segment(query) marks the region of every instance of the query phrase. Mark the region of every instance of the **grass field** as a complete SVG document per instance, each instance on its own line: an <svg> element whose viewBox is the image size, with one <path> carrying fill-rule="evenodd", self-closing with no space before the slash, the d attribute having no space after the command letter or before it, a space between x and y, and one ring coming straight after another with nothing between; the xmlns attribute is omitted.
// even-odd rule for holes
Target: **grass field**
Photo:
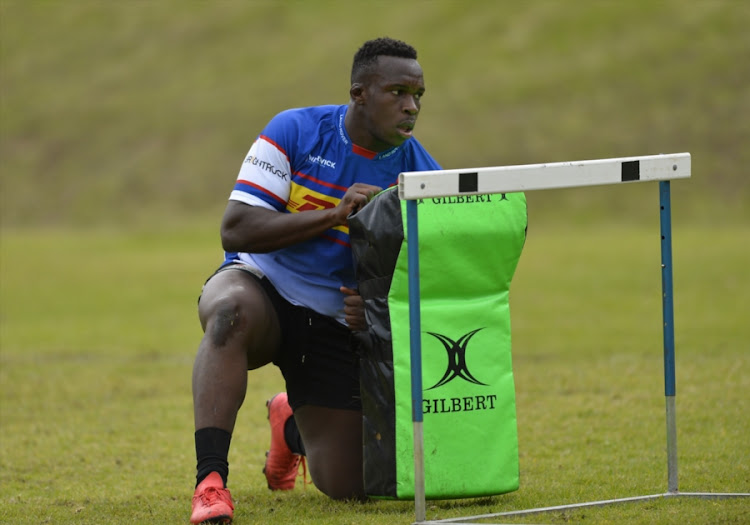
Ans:
<svg viewBox="0 0 750 525"><path fill-rule="evenodd" d="M218 219L245 152L270 116L287 107L346 102L351 56L364 39L388 34L417 46L428 86L416 135L445 168L548 162L690 151L693 179L674 184L678 436L681 491L750 492L750 322L750 254L750 89L750 3L737 0L429 1L412 2L127 0L0 0L0 523L187 523L194 471L190 373L200 335L195 304L202 283L219 262ZM428 503L429 519L664 492L667 483L662 368L659 250L655 187L634 185L530 193L531 232L513 287L513 329L522 479L520 491L495 498ZM311 486L284 494L269 493L260 472L268 439L264 400L283 387L279 373L271 367L253 374L231 453L231 485L237 506L236 523L406 525L415 518L409 501L351 505L329 501ZM703 501L674 499L510 520L515 523L750 524L748 500Z"/></svg>
<svg viewBox="0 0 750 525"><path fill-rule="evenodd" d="M0 380L2 438L0 442L0 521L7 523L186 523L194 469L190 383L192 360L200 335L194 304L201 283L217 262L215 232L204 227L155 232L105 231L3 231ZM432 519L664 492L666 488L665 433L661 349L658 227L593 226L586 228L538 224L533 226L513 287L514 350L522 482L518 492L489 499L428 503L428 517ZM748 228L701 229L675 227L675 261L678 418L681 486L682 491L750 492L749 354L750 328L743 313L750 300L750 276L747 271ZM269 493L260 470L269 437L263 401L282 387L279 372L269 367L251 375L250 391L233 441L231 483L237 506L236 523L343 524L410 524L414 506L406 501L349 505L329 501L311 486L286 494ZM722 501L668 500L512 520L518 523L746 523L750 518L748 500Z"/></svg>

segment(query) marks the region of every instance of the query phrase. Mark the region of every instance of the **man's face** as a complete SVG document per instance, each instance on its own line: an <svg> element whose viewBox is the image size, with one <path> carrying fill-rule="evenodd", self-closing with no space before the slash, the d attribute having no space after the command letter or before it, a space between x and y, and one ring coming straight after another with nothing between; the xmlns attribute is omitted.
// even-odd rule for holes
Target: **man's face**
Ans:
<svg viewBox="0 0 750 525"><path fill-rule="evenodd" d="M399 146L411 137L421 106L421 98L425 90L422 69L417 60L387 56L379 56L375 71L364 84L363 97L363 116L364 136L360 145L373 151L382 151L394 146Z"/></svg>

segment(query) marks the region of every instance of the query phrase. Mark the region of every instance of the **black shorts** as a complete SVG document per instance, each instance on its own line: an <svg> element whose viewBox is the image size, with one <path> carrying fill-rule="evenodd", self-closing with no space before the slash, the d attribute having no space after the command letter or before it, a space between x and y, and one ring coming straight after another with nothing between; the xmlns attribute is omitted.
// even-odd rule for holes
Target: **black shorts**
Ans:
<svg viewBox="0 0 750 525"><path fill-rule="evenodd" d="M287 393L290 405L294 410L303 405L312 405L340 409L361 410L359 382L359 354L357 342L352 332L333 318L322 315L308 308L293 305L281 296L267 278L260 278L243 264L231 264L219 269L216 273L232 269L244 271L260 282L274 307L279 321L282 341L274 362L280 369L285 379Z"/></svg>

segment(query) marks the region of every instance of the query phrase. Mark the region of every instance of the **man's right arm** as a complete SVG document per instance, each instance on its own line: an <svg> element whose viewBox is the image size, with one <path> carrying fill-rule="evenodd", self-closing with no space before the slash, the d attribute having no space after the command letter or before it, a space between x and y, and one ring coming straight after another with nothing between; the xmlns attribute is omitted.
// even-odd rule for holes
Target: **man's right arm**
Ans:
<svg viewBox="0 0 750 525"><path fill-rule="evenodd" d="M258 206L254 206L238 201L230 200L224 214L221 227L221 237L223 249L228 252L265 253L276 250L311 239L334 227L347 224L347 217L367 203L376 194L380 191L379 187L361 183L356 183L348 189L339 203L333 208L307 211L295 213L285 213Z"/></svg>

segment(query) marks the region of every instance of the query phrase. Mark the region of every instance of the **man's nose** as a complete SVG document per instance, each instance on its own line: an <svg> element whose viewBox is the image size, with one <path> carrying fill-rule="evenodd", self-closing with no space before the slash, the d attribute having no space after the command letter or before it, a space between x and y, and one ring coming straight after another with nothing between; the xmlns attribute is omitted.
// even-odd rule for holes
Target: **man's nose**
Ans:
<svg viewBox="0 0 750 525"><path fill-rule="evenodd" d="M414 96L410 96L406 98L404 109L404 113L405 112L411 115L416 115L419 111L419 104L418 99Z"/></svg>

